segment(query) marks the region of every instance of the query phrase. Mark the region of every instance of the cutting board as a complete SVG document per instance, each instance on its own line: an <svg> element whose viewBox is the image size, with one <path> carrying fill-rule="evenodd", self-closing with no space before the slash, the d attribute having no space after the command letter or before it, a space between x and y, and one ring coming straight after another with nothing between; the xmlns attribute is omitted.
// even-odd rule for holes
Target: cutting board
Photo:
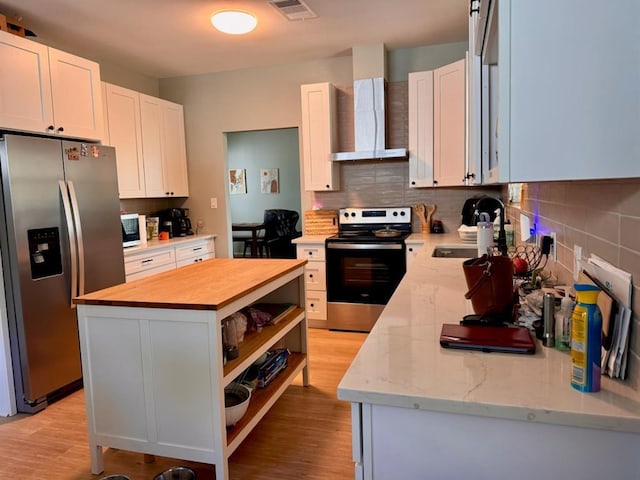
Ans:
<svg viewBox="0 0 640 480"><path fill-rule="evenodd" d="M304 231L305 235L330 235L338 232L338 210L311 210L304 212Z"/></svg>
<svg viewBox="0 0 640 480"><path fill-rule="evenodd" d="M597 304L602 314L602 333L603 331L602 345L606 350L610 349L613 332L614 321L617 310L617 302L603 286L600 282L593 278L583 270L580 273L578 279L579 283L595 285L601 288L602 290L598 296Z"/></svg>

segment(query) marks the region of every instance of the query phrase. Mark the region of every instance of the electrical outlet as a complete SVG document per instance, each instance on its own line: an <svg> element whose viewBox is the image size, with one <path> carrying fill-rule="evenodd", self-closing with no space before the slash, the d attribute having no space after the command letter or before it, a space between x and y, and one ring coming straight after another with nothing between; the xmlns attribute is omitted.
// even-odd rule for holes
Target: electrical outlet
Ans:
<svg viewBox="0 0 640 480"><path fill-rule="evenodd" d="M211 197L210 200L210 207L211 209L215 209L218 208L217 198L215 197Z"/></svg>
<svg viewBox="0 0 640 480"><path fill-rule="evenodd" d="M557 262L557 233L555 232L551 232L550 235L552 240L551 245L551 255L554 262Z"/></svg>

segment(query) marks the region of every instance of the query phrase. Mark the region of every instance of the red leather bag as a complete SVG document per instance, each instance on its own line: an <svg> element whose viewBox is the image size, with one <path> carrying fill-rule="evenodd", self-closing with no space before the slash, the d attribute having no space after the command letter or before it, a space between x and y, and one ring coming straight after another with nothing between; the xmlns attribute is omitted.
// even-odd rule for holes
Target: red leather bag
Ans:
<svg viewBox="0 0 640 480"><path fill-rule="evenodd" d="M484 316L510 316L513 309L513 264L511 258L506 256L493 256L483 255L482 257L470 259L462 263L468 290L465 294L465 298L470 299L475 313Z"/></svg>

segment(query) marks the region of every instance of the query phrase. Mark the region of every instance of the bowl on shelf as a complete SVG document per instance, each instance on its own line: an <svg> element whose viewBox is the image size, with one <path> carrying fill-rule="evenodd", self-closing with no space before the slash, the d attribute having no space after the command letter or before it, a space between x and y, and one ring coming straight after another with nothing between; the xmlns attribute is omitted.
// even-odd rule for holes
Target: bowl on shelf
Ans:
<svg viewBox="0 0 640 480"><path fill-rule="evenodd" d="M475 243L477 240L477 226L473 226L461 225L458 229L459 236L461 240L466 243Z"/></svg>
<svg viewBox="0 0 640 480"><path fill-rule="evenodd" d="M232 382L224 389L225 397L225 408L226 426L230 427L236 424L246 413L249 403L251 395L251 389L242 383Z"/></svg>

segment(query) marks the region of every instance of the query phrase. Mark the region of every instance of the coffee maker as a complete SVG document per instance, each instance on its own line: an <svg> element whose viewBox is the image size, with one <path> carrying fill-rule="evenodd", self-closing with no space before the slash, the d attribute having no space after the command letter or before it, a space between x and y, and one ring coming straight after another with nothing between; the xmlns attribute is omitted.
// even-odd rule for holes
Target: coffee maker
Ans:
<svg viewBox="0 0 640 480"><path fill-rule="evenodd" d="M170 208L160 211L158 214L160 221L160 231L168 231L170 237L184 237L194 234L189 216L189 210L185 208Z"/></svg>

